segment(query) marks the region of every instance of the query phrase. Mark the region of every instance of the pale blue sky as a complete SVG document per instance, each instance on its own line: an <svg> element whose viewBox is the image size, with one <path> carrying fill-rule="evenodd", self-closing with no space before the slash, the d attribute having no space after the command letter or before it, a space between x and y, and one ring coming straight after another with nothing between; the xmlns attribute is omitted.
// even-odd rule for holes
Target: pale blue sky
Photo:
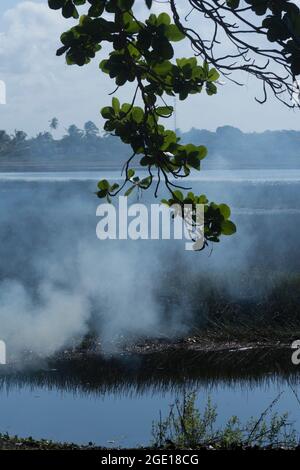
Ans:
<svg viewBox="0 0 300 470"><path fill-rule="evenodd" d="M81 126L84 122L91 119L101 128L99 113L100 108L110 102L111 97L107 96L114 88L114 84L99 72L98 65L103 56L99 55L97 61L83 68L65 66L64 58L56 58L55 52L60 43L59 36L73 21L62 19L59 12L49 10L46 0L21 1L17 0L0 0L0 79L5 80L7 87L7 106L0 106L0 128L5 128L12 132L15 128L24 129L31 135L47 128L49 120L55 115L59 118L62 132L71 122ZM259 93L259 89L254 81L246 77L246 84L243 88L227 83L215 97L208 97L202 94L177 105L177 126L185 130L194 127L212 129L227 124L235 126L247 131L261 131L267 129L295 129L300 130L299 111L290 111L272 99L263 107L254 101L254 96ZM121 101L129 101L131 90L121 91L118 95ZM192 55L189 46L182 52L187 55Z"/></svg>

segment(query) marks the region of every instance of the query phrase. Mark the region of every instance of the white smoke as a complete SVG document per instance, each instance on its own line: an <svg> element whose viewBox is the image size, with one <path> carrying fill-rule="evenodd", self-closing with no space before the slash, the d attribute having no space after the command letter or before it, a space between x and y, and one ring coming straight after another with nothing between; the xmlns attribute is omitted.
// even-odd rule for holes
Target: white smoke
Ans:
<svg viewBox="0 0 300 470"><path fill-rule="evenodd" d="M218 286L225 285L235 300L250 292L252 297L257 294L261 278L257 277L257 283L249 281L254 290L245 289L240 281L240 271L249 272L249 267L264 260L278 263L279 269L287 254L284 248L296 244L297 232L293 235L286 224L286 230L290 239L278 250L278 233L282 232L285 226L274 226L274 219L251 218L238 225L238 234L233 237L223 238L219 246L215 245L211 257L209 249L199 254L184 251L184 241L99 241L96 237L96 209L98 201L93 194L95 182L4 181L0 182L3 197L0 200L0 340L6 340L8 354L21 354L25 349L45 357L79 342L94 327L98 333L101 341L107 347L114 338L127 337L132 335L169 336L182 333L195 313L199 316L205 307L205 293L210 287L207 283L213 281L213 289L217 292ZM236 187L230 182L231 194L228 193L229 184L218 183L218 189L223 186L223 194L215 194L217 201L229 201L231 197L240 202L244 194L249 203L249 184L244 191L239 183ZM272 189L269 201L264 198L265 207L274 206L274 193ZM263 258L257 258L257 248L264 240L263 251ZM252 191L251 203L255 208L255 202ZM295 255L289 262L297 262ZM196 192L198 183L193 182Z"/></svg>
<svg viewBox="0 0 300 470"><path fill-rule="evenodd" d="M40 355L47 356L52 354L64 347L69 346L76 337L82 337L88 330L87 322L89 313L89 306L85 297L79 294L69 293L58 289L48 284L44 283L39 287L40 293L39 303L35 303L22 284L15 281L5 281L0 286L0 326L1 338L6 342L8 353L19 354L26 350Z"/></svg>

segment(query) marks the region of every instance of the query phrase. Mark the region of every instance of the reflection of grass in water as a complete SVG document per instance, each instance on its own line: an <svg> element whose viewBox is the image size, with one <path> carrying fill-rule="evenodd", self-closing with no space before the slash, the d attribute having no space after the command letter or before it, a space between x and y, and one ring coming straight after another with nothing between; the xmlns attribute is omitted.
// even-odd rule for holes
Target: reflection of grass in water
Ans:
<svg viewBox="0 0 300 470"><path fill-rule="evenodd" d="M217 386L223 386L244 388L248 390L258 386L264 387L269 386L273 387L287 385L287 380L296 387L299 385L299 368L292 365L291 358L291 350L262 348L257 350L233 351L201 352L185 350L179 351L164 351L145 355L129 354L107 358L95 355L81 355L80 357L52 360L46 365L36 365L36 369L25 369L19 372L13 371L6 373L1 368L0 381L0 389L8 390L27 386L36 388L40 387L50 390L62 390L80 394L89 394L97 396L103 396L107 394L114 394L118 396L141 396L148 393L180 392L186 388L191 389L200 387L207 388Z"/></svg>
<svg viewBox="0 0 300 470"><path fill-rule="evenodd" d="M180 449L195 449L210 446L216 449L221 448L251 447L255 446L276 448L280 447L293 448L297 445L296 433L288 419L288 414L280 415L272 410L279 400L281 395L278 396L258 418L252 418L243 426L237 416L232 416L221 430L216 427L217 415L217 407L213 405L209 398L202 414L196 406L196 392L190 393L184 393L182 400L177 399L171 407L168 416L164 419L160 416L160 420L153 423L152 435L154 447Z"/></svg>

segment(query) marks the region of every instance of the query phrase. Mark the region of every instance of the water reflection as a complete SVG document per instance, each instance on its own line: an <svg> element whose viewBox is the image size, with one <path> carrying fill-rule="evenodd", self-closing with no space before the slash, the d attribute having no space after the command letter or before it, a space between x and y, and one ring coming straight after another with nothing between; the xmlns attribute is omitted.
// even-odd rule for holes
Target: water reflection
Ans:
<svg viewBox="0 0 300 470"><path fill-rule="evenodd" d="M218 423L220 427L231 415L236 414L243 421L260 414L280 392L284 392L276 410L282 413L288 411L297 428L300 432L299 405L293 393L299 388L299 375L297 367L291 365L290 350L261 349L240 351L207 353L192 351L159 352L154 354L113 356L81 355L29 364L21 371L20 364L5 370L1 367L0 384L0 431L25 436L83 443L91 441L107 446L132 446L148 444L151 439L151 428L153 420L157 420L160 409L165 415L171 403L186 390L195 390L198 394L198 407L203 409L209 395L218 407Z"/></svg>
<svg viewBox="0 0 300 470"><path fill-rule="evenodd" d="M262 347L261 348L210 352L204 352L187 350L167 351L145 354L122 353L118 355L104 355L80 353L46 361L36 362L31 362L26 365L17 364L13 367L2 368L0 376L0 388L8 391L12 388L29 385L35 387L68 391L99 395L114 393L122 395L130 393L143 394L150 389L156 392L164 392L169 390L181 391L187 388L195 388L206 385L210 387L221 383L229 386L244 385L248 388L276 381L280 383L288 381L293 384L297 385L300 377L299 373L300 369L293 365L291 361L291 349L282 347L277 349Z"/></svg>

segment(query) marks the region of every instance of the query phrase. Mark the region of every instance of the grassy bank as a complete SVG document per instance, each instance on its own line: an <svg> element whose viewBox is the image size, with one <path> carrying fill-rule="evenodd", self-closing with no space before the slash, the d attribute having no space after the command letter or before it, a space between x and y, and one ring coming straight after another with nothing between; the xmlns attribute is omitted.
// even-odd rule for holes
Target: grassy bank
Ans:
<svg viewBox="0 0 300 470"><path fill-rule="evenodd" d="M54 450L103 450L102 448L94 446L93 444L86 446L81 446L71 443L62 443L54 442L50 440L40 439L42 440L36 440L30 437L28 438L21 438L17 436L10 436L7 434L0 434L0 450L46 450L44 451Z"/></svg>
<svg viewBox="0 0 300 470"><path fill-rule="evenodd" d="M180 267L173 273L166 271L160 281L160 285L168 285L168 289L162 294L160 286L154 294L160 313L160 325L147 336L138 337L129 331L119 337L111 338L117 347L136 352L153 351L180 345L190 347L194 344L203 350L213 350L256 345L273 347L284 346L289 347L294 340L300 339L300 274L266 270L262 268L256 268L246 273L221 274L212 276L209 272L206 276L192 272L185 272L183 277L177 274L183 271ZM101 345L101 326L100 335L94 334L88 335L81 345L83 349L93 349L96 343Z"/></svg>
<svg viewBox="0 0 300 470"><path fill-rule="evenodd" d="M273 271L259 266L246 272L218 273L197 274L193 272L185 272L184 276L180 275L182 269L165 273L165 281L172 279L168 284L168 290L164 297L160 297L161 303L164 307L165 319L169 331L176 330L176 319L180 318L183 333L182 338L192 337L196 341L206 341L216 343L232 342L243 343L279 343L289 344L294 340L300 338L300 276L299 272Z"/></svg>

